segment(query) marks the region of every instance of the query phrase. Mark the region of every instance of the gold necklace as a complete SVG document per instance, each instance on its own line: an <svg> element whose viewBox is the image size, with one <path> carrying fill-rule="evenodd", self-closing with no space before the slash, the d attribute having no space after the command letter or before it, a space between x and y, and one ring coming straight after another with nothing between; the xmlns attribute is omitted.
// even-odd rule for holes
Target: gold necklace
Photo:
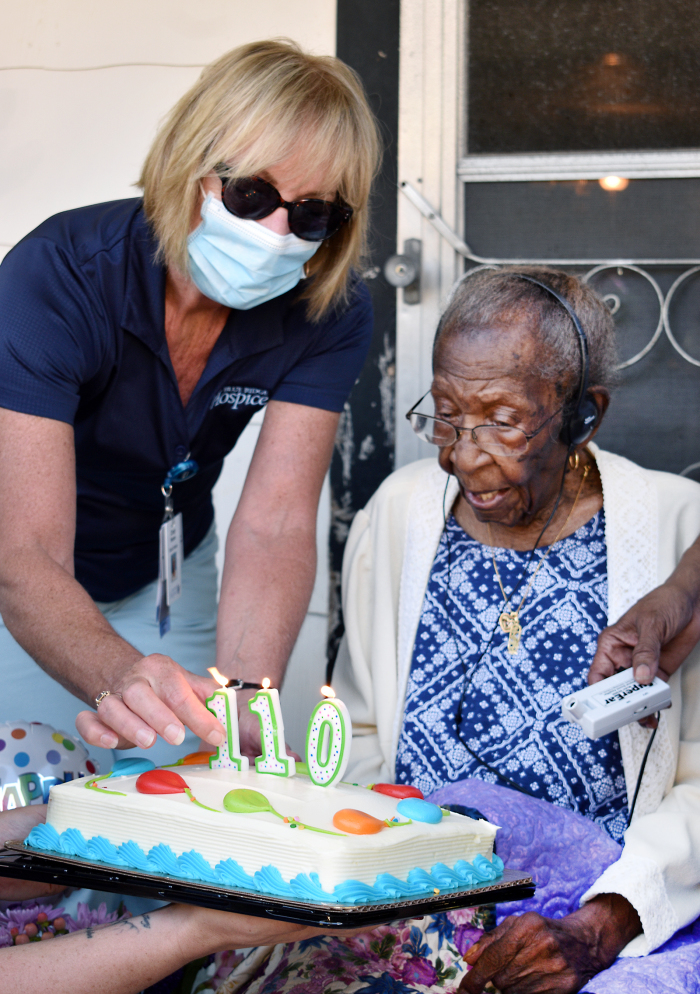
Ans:
<svg viewBox="0 0 700 994"><path fill-rule="evenodd" d="M519 621L519 614L534 582L536 575L552 549L560 539L576 507L589 471L588 464L584 470L583 476L573 504L555 540L541 557L518 606L514 611L505 611L511 599L505 592L495 558L495 549L493 545L490 523L486 522L492 551L492 559L496 577L504 599L504 608L499 617L499 624L503 632L508 634L508 654L516 654L519 648L522 631L522 627Z"/></svg>

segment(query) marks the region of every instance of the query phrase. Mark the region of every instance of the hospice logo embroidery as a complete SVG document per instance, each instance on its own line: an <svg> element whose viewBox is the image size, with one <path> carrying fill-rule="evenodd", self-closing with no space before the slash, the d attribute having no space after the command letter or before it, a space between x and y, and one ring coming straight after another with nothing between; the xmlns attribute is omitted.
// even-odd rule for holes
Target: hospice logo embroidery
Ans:
<svg viewBox="0 0 700 994"><path fill-rule="evenodd" d="M225 404L235 411L245 407L262 408L267 404L269 397L267 390L244 386L225 386L214 395L210 406L210 410Z"/></svg>

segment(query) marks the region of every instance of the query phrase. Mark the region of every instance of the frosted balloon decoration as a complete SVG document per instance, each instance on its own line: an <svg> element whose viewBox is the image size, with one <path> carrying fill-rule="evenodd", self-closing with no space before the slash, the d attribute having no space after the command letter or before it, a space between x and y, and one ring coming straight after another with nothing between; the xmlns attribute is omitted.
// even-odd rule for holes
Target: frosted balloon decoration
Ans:
<svg viewBox="0 0 700 994"><path fill-rule="evenodd" d="M90 759L84 746L78 738L57 730L48 724L15 721L0 724L0 810L7 810L48 801L49 790L52 785L81 777L92 776L99 773L99 763Z"/></svg>
<svg viewBox="0 0 700 994"><path fill-rule="evenodd" d="M315 785L326 787L334 785L341 781L349 760L352 734L352 726L349 713L344 703L335 697L318 703L311 714L307 729L306 748L306 760L309 777Z"/></svg>

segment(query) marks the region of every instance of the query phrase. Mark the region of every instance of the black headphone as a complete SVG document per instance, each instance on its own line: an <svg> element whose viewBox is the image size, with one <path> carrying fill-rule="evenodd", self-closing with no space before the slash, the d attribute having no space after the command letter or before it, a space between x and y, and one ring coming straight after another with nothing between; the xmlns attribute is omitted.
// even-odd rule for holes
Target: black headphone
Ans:
<svg viewBox="0 0 700 994"><path fill-rule="evenodd" d="M589 377L589 359L587 338L579 318L567 300L548 285L528 275L520 273L510 273L515 277L528 281L542 288L558 301L570 317L578 336L581 355L581 373L578 391L574 407L565 417L560 434L561 441L571 450L586 441L598 422L599 412L592 398L588 395Z"/></svg>

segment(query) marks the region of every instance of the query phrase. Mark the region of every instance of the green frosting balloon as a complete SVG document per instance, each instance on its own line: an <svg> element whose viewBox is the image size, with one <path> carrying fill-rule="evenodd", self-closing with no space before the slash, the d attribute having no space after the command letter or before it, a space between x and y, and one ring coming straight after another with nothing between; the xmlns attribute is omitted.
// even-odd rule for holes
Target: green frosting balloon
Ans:
<svg viewBox="0 0 700 994"><path fill-rule="evenodd" d="M270 811L276 814L267 798L260 792L253 790L240 788L232 790L225 795L223 803L226 810L236 813L248 813L265 812Z"/></svg>

